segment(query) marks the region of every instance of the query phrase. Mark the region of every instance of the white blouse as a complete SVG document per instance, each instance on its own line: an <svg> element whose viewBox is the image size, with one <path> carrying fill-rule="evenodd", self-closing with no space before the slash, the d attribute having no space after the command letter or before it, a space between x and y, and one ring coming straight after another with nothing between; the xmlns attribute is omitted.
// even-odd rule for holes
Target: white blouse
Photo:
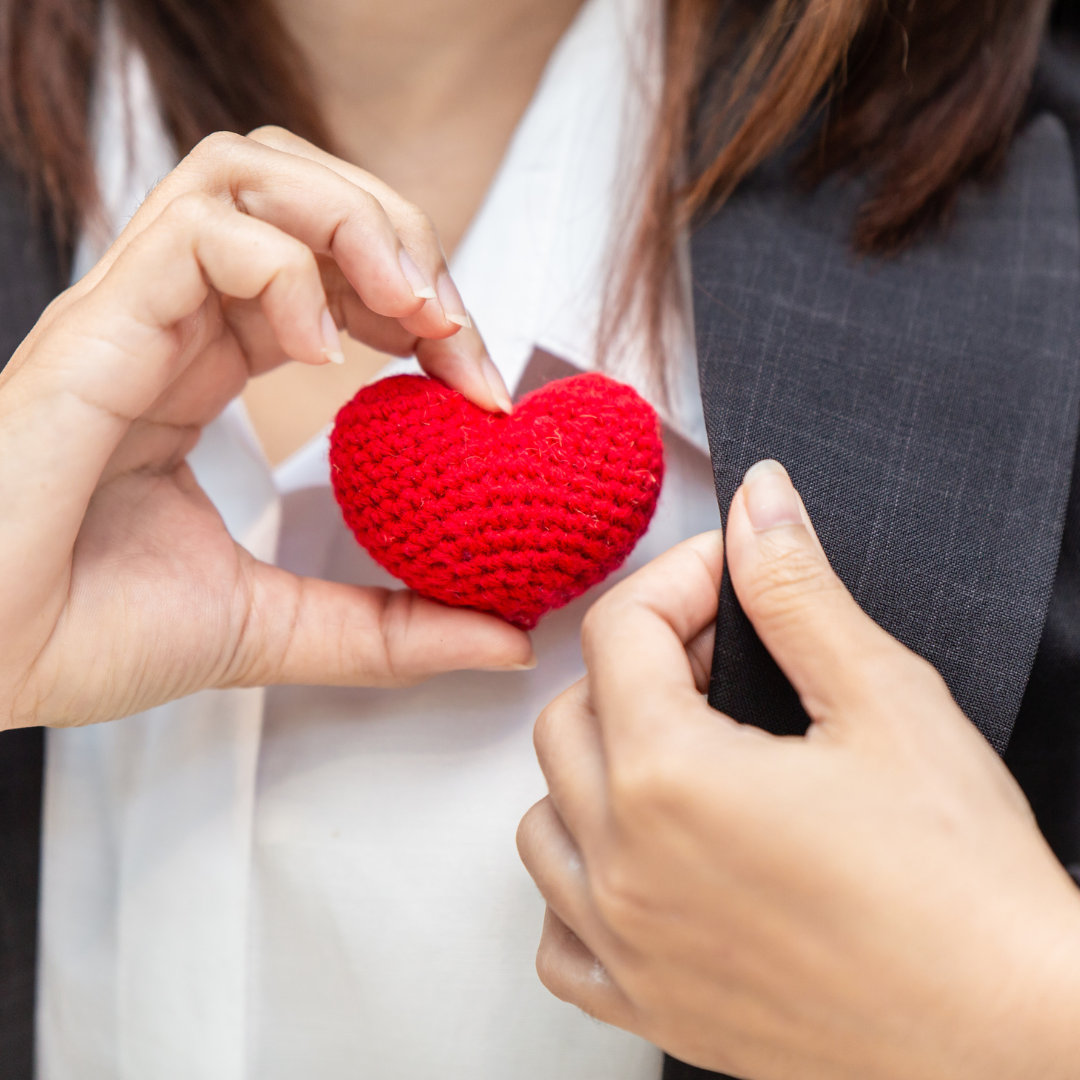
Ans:
<svg viewBox="0 0 1080 1080"><path fill-rule="evenodd" d="M661 1054L636 1038L596 1023L546 993L533 970L544 905L517 858L513 834L522 813L546 792L531 746L531 725L544 704L581 675L579 622L604 585L543 620L533 635L540 665L531 673L454 673L402 691L298 687L205 692L121 722L48 734L39 991L39 1080L347 1080L430 1080L658 1080ZM553 54L480 212L452 262L456 279L512 391L539 348L578 368L590 368L611 229L618 227L629 164L641 150L641 112L654 88L641 74L655 69L656 13L652 0L589 0ZM352 540L329 488L325 432L276 469L269 467L238 401L205 431L190 463L235 537L257 555L301 573L357 583L395 584ZM176 158L158 118L145 67L109 26L97 93L98 169L115 231ZM684 538L719 523L688 333L666 435L667 476L652 526L617 579ZM645 385L639 342L624 341L619 376ZM77 272L91 266L107 237L84 237Z"/></svg>

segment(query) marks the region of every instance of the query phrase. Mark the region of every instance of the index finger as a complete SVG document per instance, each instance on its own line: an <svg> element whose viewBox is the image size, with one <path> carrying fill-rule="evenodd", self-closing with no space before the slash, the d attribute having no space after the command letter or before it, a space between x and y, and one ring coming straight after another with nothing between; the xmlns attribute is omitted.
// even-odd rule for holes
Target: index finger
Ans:
<svg viewBox="0 0 1080 1080"><path fill-rule="evenodd" d="M702 703L687 646L716 618L723 562L723 534L717 530L684 541L614 587L587 614L582 631L583 654L590 674L593 698L606 748L611 754L624 736L650 735L669 726L672 714L686 707L701 709Z"/></svg>
<svg viewBox="0 0 1080 1080"><path fill-rule="evenodd" d="M402 327L417 336L413 352L424 371L462 393L484 409L509 412L513 409L508 388L469 315L450 273L442 247L430 218L384 182L365 170L333 155L283 128L268 126L251 131L249 138L266 146L320 165L375 197L385 210L405 246L435 286L435 290L417 315L400 320ZM445 319L453 333L431 333L432 312L440 320Z"/></svg>

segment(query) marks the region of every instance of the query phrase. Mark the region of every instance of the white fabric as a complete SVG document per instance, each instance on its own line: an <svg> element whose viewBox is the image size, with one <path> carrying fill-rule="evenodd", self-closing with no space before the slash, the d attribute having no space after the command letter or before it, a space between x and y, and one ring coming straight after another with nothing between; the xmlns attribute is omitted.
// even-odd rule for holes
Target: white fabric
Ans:
<svg viewBox="0 0 1080 1080"><path fill-rule="evenodd" d="M531 747L531 724L543 705L581 674L579 621L600 588L542 621L534 636L540 667L526 674L453 674L407 690L365 691L299 687L203 693L118 723L48 734L39 1001L39 1080L228 1080L292 1078L395 1080L658 1080L660 1053L631 1036L597 1024L544 992L532 967L544 906L517 859L513 835L520 816L545 790ZM512 389L537 344L589 368L607 249L633 144L637 82L651 0L589 0L557 49L480 212L454 259L454 275ZM232 531L255 554L301 572L361 583L391 583L346 532L328 487L325 434L274 471L267 465L238 402L208 429L192 457L193 468ZM114 44L105 54L97 102L98 158L113 226L118 229L173 161L141 62ZM619 577L691 534L719 524L689 340L667 442L668 472L654 524ZM85 238L78 269L92 265L101 245ZM629 341L625 374L640 382L640 360Z"/></svg>

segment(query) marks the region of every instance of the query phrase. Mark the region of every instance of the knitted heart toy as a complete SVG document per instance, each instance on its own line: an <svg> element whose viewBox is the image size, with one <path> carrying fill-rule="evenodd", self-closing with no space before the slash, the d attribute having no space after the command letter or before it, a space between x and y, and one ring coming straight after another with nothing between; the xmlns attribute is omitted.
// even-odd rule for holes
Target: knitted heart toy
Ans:
<svg viewBox="0 0 1080 1080"><path fill-rule="evenodd" d="M545 612L564 605L612 572L624 561L648 526L660 492L663 470L662 440L657 414L634 390L601 374L584 374L553 382L525 396L510 415L487 413L434 379L410 375L387 378L366 387L339 411L331 438L330 462L334 492L350 529L375 560L415 591L444 603L495 613L520 628L531 629Z"/></svg>

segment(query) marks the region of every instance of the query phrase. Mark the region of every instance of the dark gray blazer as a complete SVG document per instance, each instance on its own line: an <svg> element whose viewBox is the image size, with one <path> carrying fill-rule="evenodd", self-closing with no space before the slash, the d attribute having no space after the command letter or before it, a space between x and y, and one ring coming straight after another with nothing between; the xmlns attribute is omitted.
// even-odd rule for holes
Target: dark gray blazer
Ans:
<svg viewBox="0 0 1080 1080"><path fill-rule="evenodd" d="M965 192L953 228L888 262L853 258L847 243L860 184L833 180L811 195L798 194L780 168L764 169L715 218L695 230L693 277L702 392L720 506L725 510L744 470L759 457L774 456L790 467L833 563L860 603L888 630L937 666L963 708L1019 776L1052 845L1065 864L1080 864L1080 488L1074 463L1080 402L1080 214L1077 199L1080 152L1080 62L1048 48L1027 118L999 184ZM42 748L39 731L0 735L0 1080L27 1080L32 1074L33 993ZM739 718L779 732L800 731L807 721L793 693L754 637L727 588L722 596L710 701ZM56 254L30 222L18 186L0 172L0 359L9 356L61 282ZM669 1060L664 1077L676 1080L707 1074Z"/></svg>

